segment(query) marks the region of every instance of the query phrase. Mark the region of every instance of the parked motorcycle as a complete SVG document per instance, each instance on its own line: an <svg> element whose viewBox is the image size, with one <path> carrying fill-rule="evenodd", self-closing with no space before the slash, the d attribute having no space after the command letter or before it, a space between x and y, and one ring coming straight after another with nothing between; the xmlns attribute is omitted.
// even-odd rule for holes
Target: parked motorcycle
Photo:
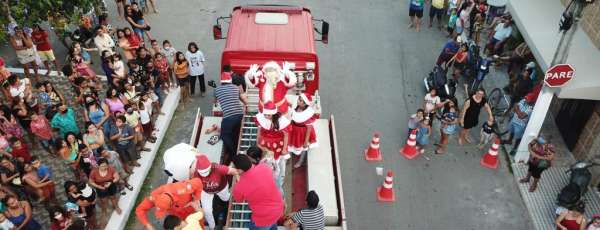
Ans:
<svg viewBox="0 0 600 230"><path fill-rule="evenodd" d="M582 204L584 202L582 198L587 191L592 178L592 175L589 168L594 166L598 166L600 164L584 161L579 161L572 165L569 170L566 171L566 173L570 173L570 177L569 182L565 187L563 187L557 197L557 205L556 214L559 215L565 211Z"/></svg>
<svg viewBox="0 0 600 230"><path fill-rule="evenodd" d="M428 76L423 79L426 91L428 92L432 89L436 89L438 95L441 99L443 101L450 98L454 97L456 90L456 82L452 79L447 79L447 69L440 66L436 65L429 74Z"/></svg>

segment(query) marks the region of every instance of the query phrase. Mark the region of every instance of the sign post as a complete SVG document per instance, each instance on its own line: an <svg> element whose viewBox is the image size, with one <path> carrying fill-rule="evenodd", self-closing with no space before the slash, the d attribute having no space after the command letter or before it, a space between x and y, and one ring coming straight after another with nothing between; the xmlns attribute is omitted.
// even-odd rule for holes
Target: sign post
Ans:
<svg viewBox="0 0 600 230"><path fill-rule="evenodd" d="M544 83L545 85L539 95L528 122L522 139L518 147L515 159L517 162L522 161L526 162L528 160L529 156L528 144L537 137L540 131L551 103L556 88L563 86L569 82L575 75L575 70L570 64L557 64L548 69L545 74Z"/></svg>

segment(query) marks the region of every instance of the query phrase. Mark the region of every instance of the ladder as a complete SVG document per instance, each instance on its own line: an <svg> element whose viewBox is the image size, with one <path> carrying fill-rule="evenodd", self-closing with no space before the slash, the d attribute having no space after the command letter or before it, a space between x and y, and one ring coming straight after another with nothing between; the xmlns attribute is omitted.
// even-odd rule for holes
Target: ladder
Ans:
<svg viewBox="0 0 600 230"><path fill-rule="evenodd" d="M254 88L248 88L246 93L248 100L247 110L246 110L242 121L240 133L240 138L238 144L238 154L244 154L249 147L255 145L258 132L258 128L253 119L258 111L258 89ZM230 201L226 223L227 229L234 230L243 230L248 229L251 219L251 211L247 203L243 202L236 202ZM232 182L232 186L235 186L235 182Z"/></svg>

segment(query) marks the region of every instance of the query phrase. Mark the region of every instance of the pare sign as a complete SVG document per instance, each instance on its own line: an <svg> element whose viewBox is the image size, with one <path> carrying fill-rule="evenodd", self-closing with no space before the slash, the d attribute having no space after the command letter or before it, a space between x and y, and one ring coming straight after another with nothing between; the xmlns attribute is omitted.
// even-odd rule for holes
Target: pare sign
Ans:
<svg viewBox="0 0 600 230"><path fill-rule="evenodd" d="M575 71L573 67L569 64L559 64L552 67L546 71L544 82L550 87L559 87L563 86L574 77L575 73Z"/></svg>

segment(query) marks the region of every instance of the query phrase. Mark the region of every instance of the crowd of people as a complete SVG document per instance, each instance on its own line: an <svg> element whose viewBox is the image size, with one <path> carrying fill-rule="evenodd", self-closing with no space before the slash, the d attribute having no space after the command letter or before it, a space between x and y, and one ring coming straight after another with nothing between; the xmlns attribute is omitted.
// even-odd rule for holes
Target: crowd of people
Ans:
<svg viewBox="0 0 600 230"><path fill-rule="evenodd" d="M49 30L40 25L9 25L11 37L9 41L16 54L17 59L24 69L24 76L18 76L8 71L2 58L0 58L0 79L4 99L0 107L0 171L1 181L0 222L0 226L13 226L17 229L41 229L38 217L32 215L32 207L41 207L48 211L53 230L76 229L96 229L98 220L105 221L109 216L109 204L118 215L122 212L118 204L118 196L134 189L127 182L135 167L139 167L140 154L151 150L144 147L146 142L156 142L154 122L161 113L161 103L165 95L176 86L181 87L182 102L189 102L189 95L194 95L197 78L199 82L201 96L205 94L203 63L205 59L197 44L191 41L186 52L178 52L168 40L158 41L150 34L151 27L148 20L143 17L147 12L146 1L130 1L118 0L119 14L131 26L122 28L113 28L106 15L82 17L79 33L86 35L88 39L70 41L68 55L63 58L54 56ZM60 161L73 175L64 183L66 203L59 203L55 193L55 180L54 169L43 163L41 153ZM101 67L105 80L95 70L95 63ZM68 86L55 86L56 82L68 82ZM97 219L96 203L100 206L100 215ZM157 12L154 2L150 0L153 11ZM73 93L74 97L64 95Z"/></svg>
<svg viewBox="0 0 600 230"><path fill-rule="evenodd" d="M478 146L481 151L498 138L502 144L514 144L510 154L514 155L524 132L541 86L535 75L536 67L533 57L526 43L522 42L514 48L506 47L509 42L518 43L518 38L514 37L512 19L509 14L494 12L485 0L432 0L429 9L430 20L429 27L433 27L433 22L436 18L441 31L443 23L447 25L446 35L450 38L444 45L435 64L445 70L452 68L449 72L455 82L464 82L464 100L459 100L457 95L446 93L444 88L433 87L425 96L421 107L409 119L408 126L410 131L416 130L418 151L424 152L430 144L429 138L433 136L433 127L437 122L439 126L439 142L435 143L433 153L440 154L445 152L450 136L457 135L457 141L459 145L475 143L469 132L474 128L480 128ZM504 89L511 97L510 109L503 115L493 114L485 90L481 88L471 91L467 89L474 77L475 71L469 71L469 65L473 65L480 57L490 58L494 63L497 70L506 69L509 75L508 84ZM531 145L548 146L540 149L532 148L532 157L529 163L530 173L522 182L529 182L529 177L535 177L530 187L531 192L535 191L542 171L548 167L554 153L553 146L540 137ZM409 0L410 7L411 25L419 29L420 19L428 2L423 0ZM498 119L503 119L504 116L510 117L507 127L509 135L507 139L500 131ZM482 109L487 115L487 120L480 123L479 119ZM538 164L540 159L549 163ZM473 42L478 48L472 48ZM479 44L485 48L479 49Z"/></svg>

